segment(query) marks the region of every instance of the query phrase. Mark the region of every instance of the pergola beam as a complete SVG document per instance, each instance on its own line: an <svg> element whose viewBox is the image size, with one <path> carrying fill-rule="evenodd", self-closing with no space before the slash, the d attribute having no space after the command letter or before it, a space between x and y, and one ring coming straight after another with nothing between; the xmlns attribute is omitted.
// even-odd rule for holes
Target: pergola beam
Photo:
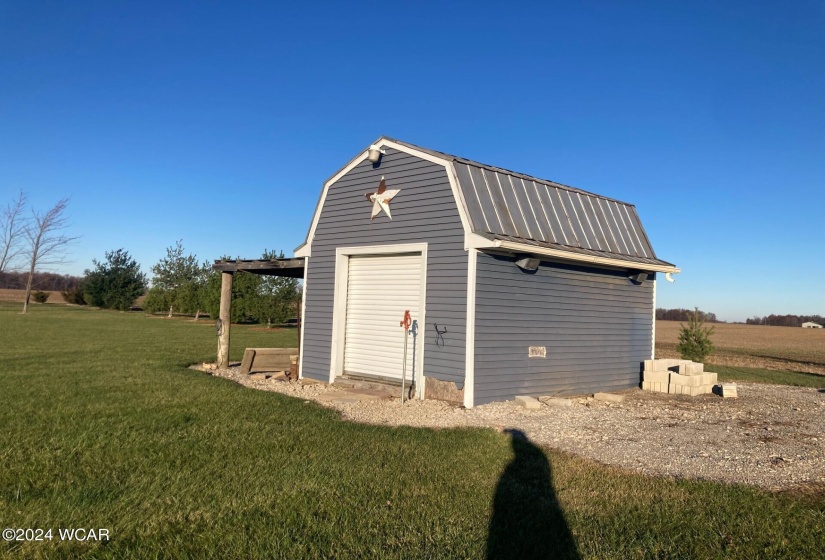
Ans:
<svg viewBox="0 0 825 560"><path fill-rule="evenodd" d="M296 278L303 278L304 274L304 258L284 258L282 259L260 260L216 260L212 268L222 272L234 272L243 271L255 274L278 276L284 276Z"/></svg>

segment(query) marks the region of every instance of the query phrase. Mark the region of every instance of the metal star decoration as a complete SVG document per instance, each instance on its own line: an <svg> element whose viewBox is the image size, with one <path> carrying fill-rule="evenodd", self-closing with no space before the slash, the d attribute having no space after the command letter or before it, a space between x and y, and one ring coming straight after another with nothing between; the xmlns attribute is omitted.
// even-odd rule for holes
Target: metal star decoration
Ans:
<svg viewBox="0 0 825 560"><path fill-rule="evenodd" d="M400 189L386 189L385 179L382 175L379 186L377 191L373 193L366 193L365 196L367 200L373 203L371 216L371 220L373 219L383 210L390 219L392 219L389 203L394 196L400 192Z"/></svg>

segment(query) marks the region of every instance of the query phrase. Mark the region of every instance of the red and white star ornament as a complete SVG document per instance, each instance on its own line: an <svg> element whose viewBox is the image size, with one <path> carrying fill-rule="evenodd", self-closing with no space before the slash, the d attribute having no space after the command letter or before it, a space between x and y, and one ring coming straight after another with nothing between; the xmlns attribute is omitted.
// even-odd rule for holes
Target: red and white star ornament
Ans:
<svg viewBox="0 0 825 560"><path fill-rule="evenodd" d="M379 186L377 191L373 193L366 193L365 196L367 200L373 203L371 216L371 220L373 219L383 210L390 219L392 219L389 203L392 198L400 192L400 189L392 189L388 190L386 187L385 179L382 175Z"/></svg>

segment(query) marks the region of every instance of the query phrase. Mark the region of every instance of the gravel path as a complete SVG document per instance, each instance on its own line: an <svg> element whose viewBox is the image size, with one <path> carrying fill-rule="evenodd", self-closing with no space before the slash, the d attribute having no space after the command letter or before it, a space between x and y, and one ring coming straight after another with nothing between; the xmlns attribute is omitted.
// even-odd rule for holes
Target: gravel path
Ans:
<svg viewBox="0 0 825 560"><path fill-rule="evenodd" d="M638 389L624 392L625 400L621 403L609 403L587 398L573 398L571 406L544 405L539 410L528 410L509 402L486 404L469 410L439 401L409 401L402 407L397 399L336 400L349 395L347 391L320 383L287 382L274 379L258 380L239 373L237 367L213 373L250 387L317 401L323 405L339 410L345 419L372 424L430 427L489 427L499 430L514 428L524 431L533 442L647 474L741 483L777 490L801 484L825 484L825 393L809 388L743 383L737 384L739 398L727 400L712 394L694 397L644 392Z"/></svg>

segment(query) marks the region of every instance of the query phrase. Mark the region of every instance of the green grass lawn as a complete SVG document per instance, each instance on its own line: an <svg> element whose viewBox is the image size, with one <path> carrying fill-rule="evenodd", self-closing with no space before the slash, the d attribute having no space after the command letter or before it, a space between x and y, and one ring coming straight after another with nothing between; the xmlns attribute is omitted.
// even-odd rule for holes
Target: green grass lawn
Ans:
<svg viewBox="0 0 825 560"><path fill-rule="evenodd" d="M57 306L34 306L29 316L18 315L19 306L2 305L0 313L0 527L54 529L53 541L0 543L0 554L16 558L482 558L490 551L494 557L677 558L819 558L825 541L825 497L815 493L773 494L746 487L639 476L560 453L550 452L490 430L433 430L368 426L341 421L336 413L300 399L250 389L185 368L190 363L214 359L216 340L211 323ZM294 346L293 330L266 332L241 326L232 330L232 359L240 359L244 346ZM102 543L59 542L57 528L108 528L112 539Z"/></svg>
<svg viewBox="0 0 825 560"><path fill-rule="evenodd" d="M707 364L707 370L717 372L719 381L737 381L757 383L776 384L806 387L825 388L825 376L808 373L779 370L772 370L735 366L726 366Z"/></svg>

